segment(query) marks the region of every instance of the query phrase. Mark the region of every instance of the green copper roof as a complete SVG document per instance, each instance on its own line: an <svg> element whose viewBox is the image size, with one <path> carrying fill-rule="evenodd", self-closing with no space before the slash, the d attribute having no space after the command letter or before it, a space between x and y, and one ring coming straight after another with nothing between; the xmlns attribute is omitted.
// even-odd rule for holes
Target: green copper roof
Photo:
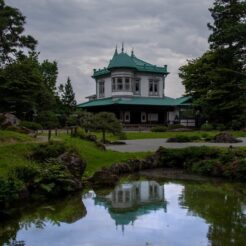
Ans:
<svg viewBox="0 0 246 246"><path fill-rule="evenodd" d="M184 105L184 103L186 103L185 105L190 105L185 102L190 99L190 97L184 97L175 99L173 98L167 97L161 98L141 97L136 97L124 98L118 97L120 98L114 98L110 97L110 98L99 99L79 104L78 107L83 108L114 105L134 105L155 106L177 106Z"/></svg>
<svg viewBox="0 0 246 246"><path fill-rule="evenodd" d="M159 67L146 62L136 57L133 52L131 53L133 54L129 55L123 51L120 53L117 52L117 49L109 63L108 67L106 68L97 70L95 69L92 77L97 77L105 75L110 74L110 70L116 68L129 68L134 69L140 72L154 73L163 74L168 74L167 70L167 66Z"/></svg>

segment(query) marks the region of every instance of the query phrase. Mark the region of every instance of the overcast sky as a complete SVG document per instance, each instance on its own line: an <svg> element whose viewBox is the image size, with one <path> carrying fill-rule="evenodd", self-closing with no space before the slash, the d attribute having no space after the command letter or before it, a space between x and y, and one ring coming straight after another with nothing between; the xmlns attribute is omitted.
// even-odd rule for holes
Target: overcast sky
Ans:
<svg viewBox="0 0 246 246"><path fill-rule="evenodd" d="M39 40L38 49L41 53L40 59L57 60L59 67L59 83L64 83L70 75L78 103L84 101L87 96L95 93L95 83L91 77L93 68L101 68L106 67L114 52L116 43L120 47L123 40L126 50L129 54L133 47L135 55L139 58L151 63L162 66L167 63L170 74L166 80L166 88L165 92L167 96L178 97L185 92L178 76L178 68L185 63L187 59L195 58L201 55L208 47L207 40L209 33L206 24L212 20L208 9L212 4L213 0L5 0L6 4L17 7L27 18L26 32Z"/></svg>

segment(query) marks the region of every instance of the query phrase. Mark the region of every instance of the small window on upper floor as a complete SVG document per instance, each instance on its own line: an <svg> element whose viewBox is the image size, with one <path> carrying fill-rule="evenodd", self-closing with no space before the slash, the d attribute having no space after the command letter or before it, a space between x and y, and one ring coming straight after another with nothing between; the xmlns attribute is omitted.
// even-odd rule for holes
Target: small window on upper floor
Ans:
<svg viewBox="0 0 246 246"><path fill-rule="evenodd" d="M122 91L123 89L123 82L122 78L117 78L117 91Z"/></svg>
<svg viewBox="0 0 246 246"><path fill-rule="evenodd" d="M100 81L98 82L99 88L98 87L99 93L99 98L100 98L104 97L105 91L105 85L104 81Z"/></svg>
<svg viewBox="0 0 246 246"><path fill-rule="evenodd" d="M139 95L140 93L140 79L135 79L133 85L133 92L135 95Z"/></svg>
<svg viewBox="0 0 246 246"><path fill-rule="evenodd" d="M125 91L130 91L130 78L125 78Z"/></svg>
<svg viewBox="0 0 246 246"><path fill-rule="evenodd" d="M152 96L158 96L159 94L159 80L157 79L150 79L149 82L149 95Z"/></svg>

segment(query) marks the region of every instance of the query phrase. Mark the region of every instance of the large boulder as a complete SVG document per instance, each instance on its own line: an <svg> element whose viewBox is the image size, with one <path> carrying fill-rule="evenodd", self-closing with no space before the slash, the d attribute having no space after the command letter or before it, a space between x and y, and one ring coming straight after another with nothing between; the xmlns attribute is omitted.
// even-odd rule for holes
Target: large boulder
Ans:
<svg viewBox="0 0 246 246"><path fill-rule="evenodd" d="M105 187L112 187L116 185L119 180L119 176L113 173L109 170L105 168L101 170L94 173L94 174L89 180L90 183L92 183L92 186L96 187L100 186Z"/></svg>
<svg viewBox="0 0 246 246"><path fill-rule="evenodd" d="M20 122L20 121L14 114L10 113L0 113L0 125L3 127L15 127L19 126Z"/></svg>
<svg viewBox="0 0 246 246"><path fill-rule="evenodd" d="M86 166L86 162L79 157L76 153L66 152L65 153L61 155L57 158L60 163L62 163L71 174L78 179L82 179L81 178L85 170Z"/></svg>
<svg viewBox="0 0 246 246"><path fill-rule="evenodd" d="M230 133L226 132L222 132L222 133L217 134L212 141L212 142L219 143L235 143L242 142L242 141L233 137Z"/></svg>

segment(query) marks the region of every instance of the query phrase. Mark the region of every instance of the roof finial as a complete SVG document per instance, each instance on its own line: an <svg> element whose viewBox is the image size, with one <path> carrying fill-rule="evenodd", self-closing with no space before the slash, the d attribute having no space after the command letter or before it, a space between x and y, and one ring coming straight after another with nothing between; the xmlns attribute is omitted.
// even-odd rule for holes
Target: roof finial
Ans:
<svg viewBox="0 0 246 246"><path fill-rule="evenodd" d="M124 51L124 42L122 42L122 54Z"/></svg>
<svg viewBox="0 0 246 246"><path fill-rule="evenodd" d="M131 55L133 58L134 54L134 48L132 48Z"/></svg>
<svg viewBox="0 0 246 246"><path fill-rule="evenodd" d="M117 45L116 46L114 55L117 55L118 54Z"/></svg>

